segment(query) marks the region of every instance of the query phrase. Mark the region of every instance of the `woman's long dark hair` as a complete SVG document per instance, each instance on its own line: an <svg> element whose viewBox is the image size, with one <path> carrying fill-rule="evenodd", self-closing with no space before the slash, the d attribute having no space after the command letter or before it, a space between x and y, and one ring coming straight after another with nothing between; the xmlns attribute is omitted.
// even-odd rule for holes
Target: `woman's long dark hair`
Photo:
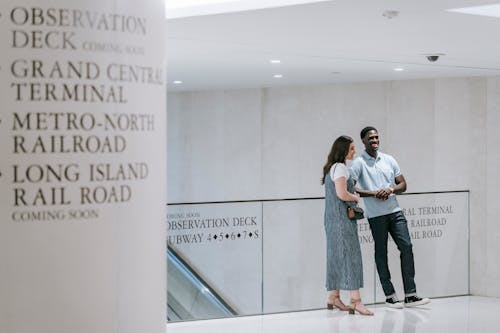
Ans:
<svg viewBox="0 0 500 333"><path fill-rule="evenodd" d="M354 141L350 136L342 135L335 140L328 156L327 161L323 168L323 176L321 180L322 186L325 182L325 177L329 172L333 164L338 163L345 163L346 158L349 152L350 144Z"/></svg>

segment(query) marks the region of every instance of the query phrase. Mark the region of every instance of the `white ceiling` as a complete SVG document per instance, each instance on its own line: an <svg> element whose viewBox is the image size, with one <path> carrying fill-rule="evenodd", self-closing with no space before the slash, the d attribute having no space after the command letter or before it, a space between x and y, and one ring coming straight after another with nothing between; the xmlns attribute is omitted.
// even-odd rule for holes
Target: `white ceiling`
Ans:
<svg viewBox="0 0 500 333"><path fill-rule="evenodd" d="M285 6L309 3L325 1L330 1L328 0L165 0L166 18L177 18L204 15L217 14L244 11L259 9L281 7Z"/></svg>
<svg viewBox="0 0 500 333"><path fill-rule="evenodd" d="M500 18L462 14L445 11L449 9L492 4L496 2L479 0L337 0L282 7L221 14L167 19L168 91L190 91L220 89L234 89L302 85L330 84L348 82L493 75L500 75ZM436 63L430 63L423 54L444 53ZM387 10L398 10L400 15L390 20L381 14ZM281 59L281 64L270 64L269 59ZM281 79L273 78L273 74L283 74ZM405 71L395 72L395 67L402 67ZM173 80L182 80L182 84L173 84Z"/></svg>

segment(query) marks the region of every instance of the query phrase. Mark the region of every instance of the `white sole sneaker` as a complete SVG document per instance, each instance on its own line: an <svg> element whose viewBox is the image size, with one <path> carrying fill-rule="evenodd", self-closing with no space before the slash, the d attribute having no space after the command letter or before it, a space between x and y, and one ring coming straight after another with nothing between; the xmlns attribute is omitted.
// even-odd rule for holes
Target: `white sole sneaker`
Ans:
<svg viewBox="0 0 500 333"><path fill-rule="evenodd" d="M395 309L403 309L404 307L402 302L393 303L389 303L387 302L385 303L387 307Z"/></svg>
<svg viewBox="0 0 500 333"><path fill-rule="evenodd" d="M419 301L412 302L406 303L404 303L404 307L414 307L424 305L430 303L430 299L428 298L424 298Z"/></svg>

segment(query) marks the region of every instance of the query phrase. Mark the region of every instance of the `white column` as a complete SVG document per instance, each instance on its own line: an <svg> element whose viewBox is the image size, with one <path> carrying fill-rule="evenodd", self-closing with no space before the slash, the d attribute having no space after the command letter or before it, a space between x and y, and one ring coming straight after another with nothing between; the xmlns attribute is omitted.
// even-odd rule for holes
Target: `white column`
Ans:
<svg viewBox="0 0 500 333"><path fill-rule="evenodd" d="M0 332L13 333L163 333L166 329L165 209L166 199L166 117L164 0L31 0L2 0L0 7L0 308Z"/></svg>

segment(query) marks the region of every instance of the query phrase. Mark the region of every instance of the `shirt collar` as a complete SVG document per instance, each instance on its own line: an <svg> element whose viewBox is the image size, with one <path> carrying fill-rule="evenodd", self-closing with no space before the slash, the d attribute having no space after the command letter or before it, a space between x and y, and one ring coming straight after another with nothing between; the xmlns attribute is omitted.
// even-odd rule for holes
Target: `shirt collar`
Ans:
<svg viewBox="0 0 500 333"><path fill-rule="evenodd" d="M375 158L370 155L365 151L367 150L364 150L363 153L363 157L367 160L372 160L379 161L381 158L381 153L379 152L378 151L377 158Z"/></svg>

